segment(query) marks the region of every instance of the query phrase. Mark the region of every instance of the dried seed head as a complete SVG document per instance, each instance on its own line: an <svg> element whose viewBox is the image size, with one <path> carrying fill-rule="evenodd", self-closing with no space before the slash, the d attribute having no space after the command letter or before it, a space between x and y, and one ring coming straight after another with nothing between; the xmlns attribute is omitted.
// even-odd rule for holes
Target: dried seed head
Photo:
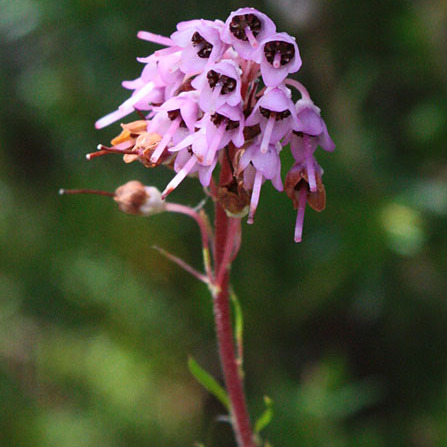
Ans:
<svg viewBox="0 0 447 447"><path fill-rule="evenodd" d="M120 210L128 214L148 216L150 215L159 213L164 211L165 203L161 198L161 193L157 188L144 186L140 181L131 181L116 189L114 199L118 204Z"/></svg>

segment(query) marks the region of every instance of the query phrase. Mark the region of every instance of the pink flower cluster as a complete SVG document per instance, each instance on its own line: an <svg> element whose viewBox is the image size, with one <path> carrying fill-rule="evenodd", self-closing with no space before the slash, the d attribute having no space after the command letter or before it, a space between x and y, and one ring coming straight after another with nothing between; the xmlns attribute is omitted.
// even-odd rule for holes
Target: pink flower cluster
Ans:
<svg viewBox="0 0 447 447"><path fill-rule="evenodd" d="M262 184L269 179L278 191L286 191L298 212L294 240L300 241L306 204L319 211L325 208L325 191L321 179L323 171L313 155L318 145L328 151L333 151L335 146L320 115L320 109L314 105L303 85L287 75L297 72L301 66L299 51L294 38L283 32L277 32L275 24L264 14L252 8L243 8L231 13L226 21L194 20L178 23L177 30L169 38L144 31L138 33L138 38L165 46L148 57L137 59L145 65L139 78L123 82L124 87L132 91L131 96L113 112L97 121L96 128L102 128L136 111L141 115L141 120L122 125L123 132L112 141L112 147L99 146L99 151L89 157L111 152L123 153L126 162L140 160L147 168L163 164L173 169L176 174L162 193L163 199L174 190L186 176L196 174L202 183L231 216L241 217L248 213L248 223L252 223L258 203ZM288 145L295 161L282 184L280 153ZM216 165L229 163L231 175L227 183L216 186L213 177ZM296 89L301 98L294 102L290 87Z"/></svg>

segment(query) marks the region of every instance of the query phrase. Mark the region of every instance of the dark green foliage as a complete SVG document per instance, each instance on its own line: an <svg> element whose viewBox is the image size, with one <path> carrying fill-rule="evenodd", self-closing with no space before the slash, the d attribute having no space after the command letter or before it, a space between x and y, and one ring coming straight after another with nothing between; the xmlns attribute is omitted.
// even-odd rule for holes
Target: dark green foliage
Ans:
<svg viewBox="0 0 447 447"><path fill-rule="evenodd" d="M128 95L119 82L137 77L141 68L134 57L148 55L158 47L135 39L140 28L169 35L178 21L201 17L225 19L241 2L78 0L0 0L0 445L15 447L137 447L192 446L197 440L209 447L234 446L230 425L221 418L222 406L197 386L184 361L187 353L213 368L211 374L221 380L212 321L212 306L207 288L149 247L159 245L200 269L202 263L198 229L186 217L169 214L139 219L120 213L111 199L89 196L58 197L57 189L85 187L111 191L132 178L164 188L172 173L164 169L146 170L141 164L125 165L117 155L87 162L83 156L119 133L119 124L95 132L93 121L116 108ZM447 445L447 173L446 169L447 109L446 3L432 0L421 2L386 1L366 2L321 0L310 2L251 2L297 39L304 65L295 78L302 80L321 109L337 148L334 154L317 153L327 192L327 208L322 214L307 210L302 244L293 244L294 212L287 197L265 184L253 226L243 225L243 246L232 270L234 288L244 311L244 375L253 422L264 410L262 395L272 396L276 416L261 434L276 447L410 447ZM170 199L194 206L204 197L197 181L187 179Z"/></svg>

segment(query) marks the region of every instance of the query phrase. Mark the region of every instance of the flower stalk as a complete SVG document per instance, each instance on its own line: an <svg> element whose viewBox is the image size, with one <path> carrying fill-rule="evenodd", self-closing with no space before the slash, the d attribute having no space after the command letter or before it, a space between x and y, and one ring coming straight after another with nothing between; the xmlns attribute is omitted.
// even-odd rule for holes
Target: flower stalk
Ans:
<svg viewBox="0 0 447 447"><path fill-rule="evenodd" d="M216 292L213 298L213 307L219 353L225 384L231 404L231 414L233 428L239 447L251 447L255 445L243 387L242 379L236 357L229 297L229 271L231 259L228 255L235 245L236 232L240 230L240 219L229 218L218 204L216 215L216 228L221 229L216 234L216 254L219 253L216 258L216 267L219 272L216 283Z"/></svg>

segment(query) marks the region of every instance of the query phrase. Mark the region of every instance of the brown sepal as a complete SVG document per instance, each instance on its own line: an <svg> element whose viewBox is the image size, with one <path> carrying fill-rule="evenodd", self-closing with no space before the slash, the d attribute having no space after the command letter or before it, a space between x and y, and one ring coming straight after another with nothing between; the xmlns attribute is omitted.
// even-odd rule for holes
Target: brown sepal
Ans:
<svg viewBox="0 0 447 447"><path fill-rule="evenodd" d="M298 206L299 198L299 191L304 184L307 189L307 202L310 207L316 211L320 212L324 210L326 206L326 196L324 184L323 185L321 175L317 170L315 173L317 187L317 191L313 192L309 191L308 176L307 170L306 170L304 165L299 169L291 169L287 175L285 182L285 191L293 203L295 210Z"/></svg>
<svg viewBox="0 0 447 447"><path fill-rule="evenodd" d="M234 217L244 217L248 212L250 201L250 194L245 188L242 180L238 180L234 177L233 180L225 185L219 186L218 191L217 200L229 216Z"/></svg>

